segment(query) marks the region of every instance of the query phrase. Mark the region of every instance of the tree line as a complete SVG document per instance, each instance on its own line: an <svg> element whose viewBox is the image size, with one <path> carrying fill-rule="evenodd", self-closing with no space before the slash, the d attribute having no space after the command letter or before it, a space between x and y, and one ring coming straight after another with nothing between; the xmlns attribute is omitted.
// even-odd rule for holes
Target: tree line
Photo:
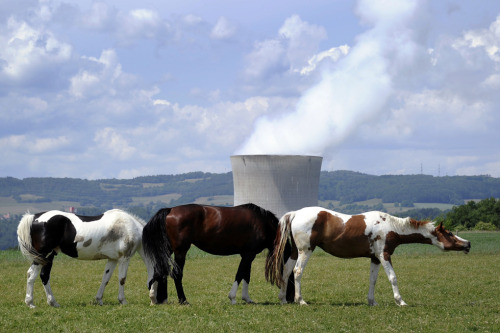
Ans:
<svg viewBox="0 0 500 333"><path fill-rule="evenodd" d="M113 179L89 180L70 178L32 178L18 179L10 177L0 178L0 196L13 198L19 203L62 201L75 201L85 206L107 209L117 206L129 206L135 197L151 197L174 193L179 194L180 198L168 204L177 205L192 202L200 197L223 195L233 195L233 181L231 172L219 174L214 173L192 172L178 175L163 175L138 177L131 179ZM442 203L460 205L471 199L500 198L500 179L488 176L457 176L435 177L427 175L389 175L377 176L349 171L322 171L320 175L319 190L319 200L337 200L344 205L377 198L386 203L398 203L402 206L410 207L415 203Z"/></svg>

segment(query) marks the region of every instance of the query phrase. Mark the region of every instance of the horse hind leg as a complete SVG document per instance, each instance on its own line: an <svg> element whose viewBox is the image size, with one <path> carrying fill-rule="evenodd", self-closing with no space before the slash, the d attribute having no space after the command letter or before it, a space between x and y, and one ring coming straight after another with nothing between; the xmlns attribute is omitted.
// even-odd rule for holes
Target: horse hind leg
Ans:
<svg viewBox="0 0 500 333"><path fill-rule="evenodd" d="M34 302L34 298L33 294L34 290L34 283L36 279L40 274L42 267L41 265L34 262L30 267L27 272L27 287L25 299L25 303L31 308L35 308Z"/></svg>
<svg viewBox="0 0 500 333"><path fill-rule="evenodd" d="M283 268L282 283L282 284L279 295L278 296L281 302L281 304L286 304L288 303L287 299L288 289L288 281L291 274L295 265L297 260L295 260L291 258L289 258Z"/></svg>
<svg viewBox="0 0 500 333"><path fill-rule="evenodd" d="M119 259L119 275L118 273L119 281L119 289L118 300L120 304L124 305L128 304L125 298L124 289L128 269L130 261L130 257L126 257Z"/></svg>
<svg viewBox="0 0 500 333"><path fill-rule="evenodd" d="M295 301L301 305L308 305L303 299L301 293L301 280L303 272L308 261L312 253L312 250L303 251L305 250L299 250L297 262L294 269L295 285Z"/></svg>
<svg viewBox="0 0 500 333"><path fill-rule="evenodd" d="M46 259L48 259L48 263L41 267L40 277L42 281L46 295L47 299L47 303L51 306L55 307L59 307L60 306L55 299L55 298L51 289L50 282L50 275L53 262L53 259L55 255L55 252L51 252L53 253Z"/></svg>
<svg viewBox="0 0 500 333"><path fill-rule="evenodd" d="M231 289L229 293L228 297L233 305L236 304L236 294L240 283L243 281L242 288L242 299L247 303L255 303L249 296L248 289L250 281L251 271L251 265L255 257L255 253L250 255L243 255L239 265L235 280Z"/></svg>
<svg viewBox="0 0 500 333"><path fill-rule="evenodd" d="M103 305L103 301L102 300L105 288L109 281L117 264L117 260L108 260L105 266L105 268L102 279L102 282L98 291L95 297L95 302L99 305Z"/></svg>

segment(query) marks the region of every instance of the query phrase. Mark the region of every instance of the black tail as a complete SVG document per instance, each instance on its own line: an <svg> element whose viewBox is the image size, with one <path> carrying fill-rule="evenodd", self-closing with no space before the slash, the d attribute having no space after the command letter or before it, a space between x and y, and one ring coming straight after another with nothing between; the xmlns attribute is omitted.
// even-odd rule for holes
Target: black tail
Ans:
<svg viewBox="0 0 500 333"><path fill-rule="evenodd" d="M176 266L172 258L172 249L167 236L166 223L166 218L172 208L165 208L159 210L149 221L145 226L143 230L142 242L145 255L151 262L154 269L153 279L150 283L156 280L162 280L172 273L172 268L174 271Z"/></svg>

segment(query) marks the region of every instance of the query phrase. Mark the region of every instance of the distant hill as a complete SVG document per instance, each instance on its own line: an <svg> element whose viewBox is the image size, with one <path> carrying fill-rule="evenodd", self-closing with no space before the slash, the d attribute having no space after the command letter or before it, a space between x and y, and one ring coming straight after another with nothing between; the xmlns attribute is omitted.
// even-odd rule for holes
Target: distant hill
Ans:
<svg viewBox="0 0 500 333"><path fill-rule="evenodd" d="M345 203L349 203L378 198L384 202L413 203L439 203L459 205L470 199L500 198L500 178L495 178L488 176L455 176L437 177L426 175L390 175L376 176L348 171L321 172L319 194L320 200L338 200Z"/></svg>
<svg viewBox="0 0 500 333"><path fill-rule="evenodd" d="M195 172L176 175L169 175L147 176L130 179L115 179L87 180L71 178L32 178L18 179L10 177L0 178L0 197L11 197L18 203L38 203L59 201L76 202L83 206L107 209L114 207L126 207L134 204L138 198L143 198L142 202L148 202L147 197L154 201L159 197L169 195L168 206L194 202L200 197L233 196L233 181L231 172L222 174ZM385 202L410 204L415 202L424 203L438 203L459 205L470 199L500 198L500 179L487 176L458 176L436 177L425 175L392 175L376 176L350 171L322 171L320 177L319 200L335 200L345 204L374 199L380 199Z"/></svg>
<svg viewBox="0 0 500 333"><path fill-rule="evenodd" d="M32 178L18 179L10 177L0 178L0 250L15 246L17 242L16 230L21 214L29 210L36 212L52 209L65 209L70 206L76 206L80 215L95 215L112 208L123 208L147 220L160 208L195 202L218 205L233 205L233 184L232 173L217 174L213 173L193 172L177 175L164 175L139 177L132 179L114 179L88 180L69 178ZM392 175L376 176L350 171L323 171L320 176L319 197L320 205L346 213L354 214L370 210L384 210L396 215L411 216L418 219L435 218L453 207L472 199L500 198L500 179L487 176L466 176L436 177L425 175ZM428 208L425 203L433 203Z"/></svg>

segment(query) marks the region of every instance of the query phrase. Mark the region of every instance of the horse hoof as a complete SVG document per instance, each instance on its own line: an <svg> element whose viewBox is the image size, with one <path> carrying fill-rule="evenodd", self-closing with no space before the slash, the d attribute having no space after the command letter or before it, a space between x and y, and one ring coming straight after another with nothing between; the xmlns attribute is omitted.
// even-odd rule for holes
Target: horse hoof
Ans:
<svg viewBox="0 0 500 333"><path fill-rule="evenodd" d="M188 306L191 304L186 300L181 300L183 301L179 301L180 306L181 305L185 305Z"/></svg>
<svg viewBox="0 0 500 333"><path fill-rule="evenodd" d="M255 303L252 299L248 298L243 298L242 300L246 302L248 304L255 304Z"/></svg>
<svg viewBox="0 0 500 333"><path fill-rule="evenodd" d="M97 298L93 300L92 303L94 305L98 305L102 306L103 304L103 303L102 299L97 299Z"/></svg>
<svg viewBox="0 0 500 333"><path fill-rule="evenodd" d="M302 300L298 303L302 306L303 305L307 305L305 306L309 305L303 300Z"/></svg>
<svg viewBox="0 0 500 333"><path fill-rule="evenodd" d="M376 301L372 300L373 301L368 301L368 305L371 306L377 306L378 304Z"/></svg>
<svg viewBox="0 0 500 333"><path fill-rule="evenodd" d="M127 305L128 303L124 298L123 300L119 300L119 303L122 305Z"/></svg>

